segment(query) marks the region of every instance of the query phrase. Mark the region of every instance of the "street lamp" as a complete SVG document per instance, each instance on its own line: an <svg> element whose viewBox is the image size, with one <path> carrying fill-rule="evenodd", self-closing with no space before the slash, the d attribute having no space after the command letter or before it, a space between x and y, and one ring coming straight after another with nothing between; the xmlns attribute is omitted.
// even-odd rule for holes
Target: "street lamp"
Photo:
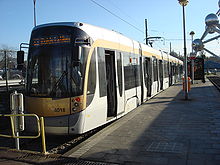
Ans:
<svg viewBox="0 0 220 165"><path fill-rule="evenodd" d="M188 0L178 0L181 6L186 6L188 4Z"/></svg>
<svg viewBox="0 0 220 165"><path fill-rule="evenodd" d="M185 92L185 100L188 100L188 80L187 65L187 60L186 45L186 37L185 22L185 7L188 3L188 0L178 0L181 6L182 6L183 12L183 29L184 45L184 68L185 72L184 76L185 82L184 80L185 84L184 82Z"/></svg>
<svg viewBox="0 0 220 165"><path fill-rule="evenodd" d="M191 60L191 72L192 78L191 76L192 82L193 85L194 81L194 59L192 58ZM196 34L194 33L196 32L192 31L190 33L192 41L192 47L191 58L192 56L193 58L193 36Z"/></svg>

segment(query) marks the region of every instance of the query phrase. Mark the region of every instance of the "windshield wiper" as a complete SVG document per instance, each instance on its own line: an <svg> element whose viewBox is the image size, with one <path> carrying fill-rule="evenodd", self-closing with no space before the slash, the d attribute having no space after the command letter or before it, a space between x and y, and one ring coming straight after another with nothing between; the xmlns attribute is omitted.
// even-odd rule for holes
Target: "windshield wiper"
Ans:
<svg viewBox="0 0 220 165"><path fill-rule="evenodd" d="M61 80L63 80L63 78L69 73L65 71L64 70L62 74L56 83L53 87L50 93L50 96L52 94L59 84L60 84Z"/></svg>

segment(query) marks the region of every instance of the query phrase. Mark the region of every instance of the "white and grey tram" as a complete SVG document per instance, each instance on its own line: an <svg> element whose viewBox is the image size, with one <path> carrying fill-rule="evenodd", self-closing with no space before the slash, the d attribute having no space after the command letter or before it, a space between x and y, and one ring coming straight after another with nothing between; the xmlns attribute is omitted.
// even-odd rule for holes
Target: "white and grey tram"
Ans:
<svg viewBox="0 0 220 165"><path fill-rule="evenodd" d="M27 76L27 82L25 96L25 105L26 113L32 113L45 117L45 128L47 133L56 134L81 134L114 120L123 116L147 100L178 81L182 75L183 62L161 51L156 50L148 46L128 38L116 32L83 23L73 22L65 23L53 23L36 26L32 31L28 55ZM26 120L28 130L33 128L32 120Z"/></svg>

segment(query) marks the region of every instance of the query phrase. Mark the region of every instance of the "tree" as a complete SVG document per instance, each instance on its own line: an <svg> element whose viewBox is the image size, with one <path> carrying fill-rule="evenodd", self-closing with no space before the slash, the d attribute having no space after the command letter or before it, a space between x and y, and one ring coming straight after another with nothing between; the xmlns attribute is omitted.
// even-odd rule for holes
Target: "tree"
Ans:
<svg viewBox="0 0 220 165"><path fill-rule="evenodd" d="M174 51L172 51L171 50L170 55L177 58L181 60L183 60L183 56L179 55Z"/></svg>
<svg viewBox="0 0 220 165"><path fill-rule="evenodd" d="M7 68L15 68L16 66L16 53L15 49L10 47L6 45L1 45L0 48L0 69L5 68L5 56L6 54L7 64Z"/></svg>

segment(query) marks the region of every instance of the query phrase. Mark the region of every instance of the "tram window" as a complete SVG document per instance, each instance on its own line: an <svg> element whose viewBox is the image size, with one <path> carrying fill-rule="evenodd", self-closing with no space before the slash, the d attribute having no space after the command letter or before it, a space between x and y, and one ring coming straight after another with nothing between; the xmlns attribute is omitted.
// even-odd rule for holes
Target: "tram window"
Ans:
<svg viewBox="0 0 220 165"><path fill-rule="evenodd" d="M93 94L95 93L96 81L96 62L95 53L93 52L91 59L89 71L88 81L87 94L88 95Z"/></svg>
<svg viewBox="0 0 220 165"><path fill-rule="evenodd" d="M134 66L134 73L135 71L134 75L135 74L136 81L135 85L136 87L141 85L140 78L140 66L139 59L139 55L134 55L134 57L136 60L136 64L132 66Z"/></svg>
<svg viewBox="0 0 220 165"><path fill-rule="evenodd" d="M98 57L98 62L99 78L99 91L100 97L106 96L107 95L106 82L106 76L105 61L105 57L104 48L99 48L97 49Z"/></svg>
<svg viewBox="0 0 220 165"><path fill-rule="evenodd" d="M144 64L144 73L145 75L144 76L146 88L149 83L151 84L151 81L150 83L152 75L151 72L152 71L151 66L151 62L150 58L145 57Z"/></svg>
<svg viewBox="0 0 220 165"><path fill-rule="evenodd" d="M161 80L163 77L163 61L161 60L159 60L159 76Z"/></svg>
<svg viewBox="0 0 220 165"><path fill-rule="evenodd" d="M164 61L164 76L165 78L169 76L168 69L168 62L166 61Z"/></svg>
<svg viewBox="0 0 220 165"><path fill-rule="evenodd" d="M125 90L127 90L135 87L140 85L140 70L138 62L138 58L139 59L137 55L134 55L130 53L130 54L126 52L124 52L123 60L124 66L124 70Z"/></svg>
<svg viewBox="0 0 220 165"><path fill-rule="evenodd" d="M125 86L125 90L127 90L133 88L135 83L134 82L134 76L132 68L132 65L130 63L130 57L129 53L125 52L122 54L124 54L123 58L124 68L124 74Z"/></svg>
<svg viewBox="0 0 220 165"><path fill-rule="evenodd" d="M122 53L120 53L122 52L118 53L117 60L117 70L118 78L119 92L120 96L122 96Z"/></svg>
<svg viewBox="0 0 220 165"><path fill-rule="evenodd" d="M154 77L154 81L158 81L158 68L157 59L155 58L153 58L153 69Z"/></svg>

